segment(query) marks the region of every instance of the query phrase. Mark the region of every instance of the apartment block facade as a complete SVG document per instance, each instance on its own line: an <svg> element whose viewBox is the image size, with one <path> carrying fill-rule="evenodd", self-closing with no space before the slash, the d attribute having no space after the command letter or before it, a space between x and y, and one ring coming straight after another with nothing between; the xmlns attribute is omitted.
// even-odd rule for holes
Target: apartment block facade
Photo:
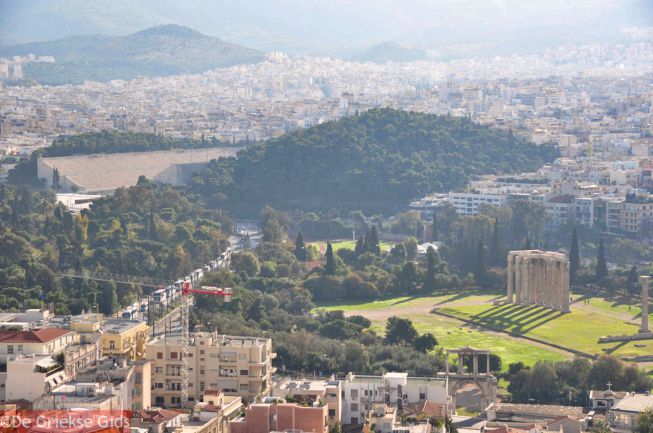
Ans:
<svg viewBox="0 0 653 433"><path fill-rule="evenodd" d="M192 335L189 350L189 401L200 401L205 390L222 390L227 396L239 396L251 403L270 393L271 383L271 375L274 371L271 360L276 356L272 350L272 339L219 335L215 333L202 332ZM182 344L181 335L176 334L158 337L146 344L146 359L152 361L152 401L155 406L176 407L181 405L182 370Z"/></svg>

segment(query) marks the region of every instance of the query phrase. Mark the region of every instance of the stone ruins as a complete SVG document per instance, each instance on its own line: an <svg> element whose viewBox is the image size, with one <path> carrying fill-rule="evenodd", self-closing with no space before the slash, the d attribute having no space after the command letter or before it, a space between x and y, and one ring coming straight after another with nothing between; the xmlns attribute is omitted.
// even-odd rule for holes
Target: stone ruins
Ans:
<svg viewBox="0 0 653 433"><path fill-rule="evenodd" d="M508 252L507 283L507 302L519 305L536 305L566 313L570 312L569 260L565 254L554 252L538 250L516 250Z"/></svg>

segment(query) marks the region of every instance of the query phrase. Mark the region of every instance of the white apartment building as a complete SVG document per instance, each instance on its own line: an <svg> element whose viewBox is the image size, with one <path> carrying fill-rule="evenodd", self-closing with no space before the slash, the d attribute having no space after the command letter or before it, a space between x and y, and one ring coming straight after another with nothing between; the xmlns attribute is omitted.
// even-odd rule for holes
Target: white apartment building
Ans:
<svg viewBox="0 0 653 433"><path fill-rule="evenodd" d="M31 402L38 398L51 389L63 384L67 379L64 368L59 364L49 355L20 355L15 358L8 361L6 372L0 373L0 401L14 401L22 399Z"/></svg>
<svg viewBox="0 0 653 433"><path fill-rule="evenodd" d="M220 335L216 333L203 332L192 335L189 350L189 401L200 401L205 390L222 390L226 395L242 397L252 402L270 393L271 375L274 371L272 361L276 355L272 350L272 339ZM174 407L181 405L182 370L182 348L181 335L175 334L155 338L146 345L146 359L152 361L152 399L154 405Z"/></svg>
<svg viewBox="0 0 653 433"><path fill-rule="evenodd" d="M451 400L448 393L448 381L446 377L408 377L407 373L389 372L381 376L360 375L348 374L346 379L342 381L342 424L357 424L364 421L375 404L381 403L398 408L403 408L408 404L427 400L442 405L443 410L446 415L451 407Z"/></svg>
<svg viewBox="0 0 653 433"><path fill-rule="evenodd" d="M54 356L63 352L66 347L76 342L76 333L70 330L58 328L44 328L26 331L22 330L16 331L0 331L0 361L4 362L21 354L26 355L38 355L45 354Z"/></svg>
<svg viewBox="0 0 653 433"><path fill-rule="evenodd" d="M449 202L456 210L459 215L465 216L478 214L480 205L503 206L507 203L508 196L497 191L498 192L449 192Z"/></svg>

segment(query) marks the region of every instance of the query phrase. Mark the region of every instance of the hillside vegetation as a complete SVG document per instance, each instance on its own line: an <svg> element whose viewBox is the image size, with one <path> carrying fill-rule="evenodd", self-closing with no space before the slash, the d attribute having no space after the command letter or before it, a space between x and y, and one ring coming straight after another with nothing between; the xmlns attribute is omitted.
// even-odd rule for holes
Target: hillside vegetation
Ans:
<svg viewBox="0 0 653 433"><path fill-rule="evenodd" d="M113 313L118 306L130 304L140 295L142 287L85 280L72 280L58 277L58 273L100 271L173 280L217 257L228 246L225 235L233 232L233 223L220 213L207 211L191 203L170 186L160 186L146 181L128 189L118 188L114 194L95 201L89 210L73 216L50 192L31 192L25 187L1 186L0 191L0 260L0 310L9 311L41 307L44 303L52 303L59 314L75 314L97 308L107 314Z"/></svg>
<svg viewBox="0 0 653 433"><path fill-rule="evenodd" d="M105 130L100 132L93 132L70 136L61 136L55 139L51 145L43 150L43 156L50 157L59 156L82 155L101 153L142 152L176 149L207 148L228 145L214 140L196 140L189 138L179 138L147 133L112 131Z"/></svg>
<svg viewBox="0 0 653 433"><path fill-rule="evenodd" d="M151 28L130 35L113 37L95 35L77 36L51 41L25 44L1 48L0 57L33 54L41 56L55 56L56 63L26 63L24 69L25 78L45 84L77 84L86 80L99 81L107 81L115 79L130 79L140 76L162 76L189 73L198 73L215 68L262 61L263 53L202 34L191 29L176 25L165 25Z"/></svg>
<svg viewBox="0 0 653 433"><path fill-rule="evenodd" d="M519 140L508 132L477 125L463 118L404 112L390 109L375 109L360 115L286 134L279 138L259 143L241 152L238 159L214 161L204 173L194 178L194 191L203 195L208 205L228 208L237 213L253 213L266 203L277 209L323 210L332 208L390 212L403 207L411 200L434 191L444 191L465 186L470 176L491 173L508 173L534 169L556 157L556 150L551 146L538 146Z"/></svg>

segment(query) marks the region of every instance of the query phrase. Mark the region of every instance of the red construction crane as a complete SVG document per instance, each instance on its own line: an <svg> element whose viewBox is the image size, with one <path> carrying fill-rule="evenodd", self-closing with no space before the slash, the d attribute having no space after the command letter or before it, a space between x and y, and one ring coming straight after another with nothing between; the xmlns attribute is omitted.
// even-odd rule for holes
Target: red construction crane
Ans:
<svg viewBox="0 0 653 433"><path fill-rule="evenodd" d="M189 349L190 343L189 328L190 324L189 321L190 305L187 299L193 294L199 294L221 296L224 298L224 302L231 302L232 298L232 288L221 288L210 286L202 286L198 289L193 289L191 281L185 280L182 285L181 291L182 299L181 315L182 323L182 353L181 357L182 365L181 369L182 375L182 389L181 402L183 407L188 403L189 385Z"/></svg>

